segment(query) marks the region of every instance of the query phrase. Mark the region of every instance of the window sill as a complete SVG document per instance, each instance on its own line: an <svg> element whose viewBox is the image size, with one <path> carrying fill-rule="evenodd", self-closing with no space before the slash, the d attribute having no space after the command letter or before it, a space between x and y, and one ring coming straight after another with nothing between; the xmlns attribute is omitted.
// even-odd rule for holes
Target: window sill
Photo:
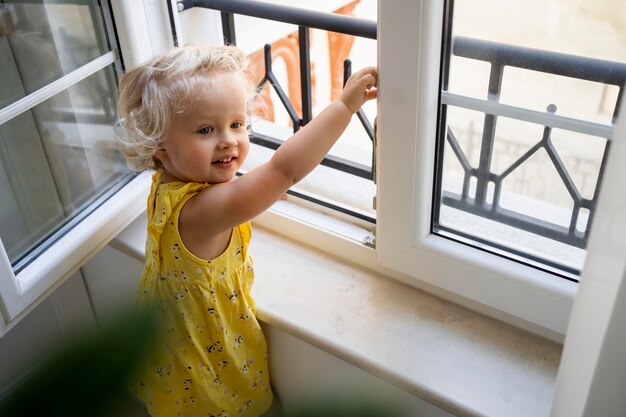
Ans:
<svg viewBox="0 0 626 417"><path fill-rule="evenodd" d="M256 222L251 251L255 262L256 280L254 290L260 320L341 358L457 416L544 416L549 414L561 351L560 345L410 287L364 267L367 263L353 264L288 239L261 225L271 226L274 216L287 215L280 205ZM145 220L134 223L112 242L113 246L138 259L143 260ZM339 244L337 248L353 247L352 259L371 257L371 248ZM334 228L335 240L350 233L358 236L358 228L346 227L342 230ZM323 230L303 227L302 233L331 233Z"/></svg>
<svg viewBox="0 0 626 417"><path fill-rule="evenodd" d="M544 416L549 414L561 349L559 345L396 282L361 267L340 261L332 257L284 238L266 229L256 227L253 243L256 276L255 293L260 319L343 359L455 415L462 416Z"/></svg>

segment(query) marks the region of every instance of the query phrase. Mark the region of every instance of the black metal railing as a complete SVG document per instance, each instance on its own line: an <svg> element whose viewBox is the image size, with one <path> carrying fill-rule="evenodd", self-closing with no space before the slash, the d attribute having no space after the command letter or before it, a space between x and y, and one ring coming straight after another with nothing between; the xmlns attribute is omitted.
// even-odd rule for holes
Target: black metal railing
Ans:
<svg viewBox="0 0 626 417"><path fill-rule="evenodd" d="M578 247L585 247L596 204L605 161L609 146L607 142L592 198L583 198L550 141L552 120L560 121L553 106L549 106L548 112L521 120L543 124L545 132L535 145L500 174L490 171L494 147L496 122L500 111L494 109L507 107L499 103L504 70L507 66L617 86L620 92L613 114L615 120L623 94L623 87L626 80L626 65L618 63L552 52L531 49L460 37L456 37L450 41L449 53L461 57L488 62L491 66L488 93L489 108L480 110L485 114L478 167L472 167L457 140L449 128L445 128L445 140L451 147L464 171L462 194L458 195L441 191L441 168L439 168L434 213L435 227L446 228L437 224L440 203ZM237 14L298 25L298 32L302 101L302 116L298 115L272 72L270 46L266 45L264 50L265 74L261 84L269 83L275 90L293 123L294 131L311 121L311 82L309 48L309 29L314 28L376 40L376 22L353 17L245 0L182 0L177 3L179 12L196 6L216 10L221 13L224 39L227 44L236 44L236 33L233 15ZM504 209L499 205L503 180L539 149L545 149L574 203L569 227L562 227L543 220ZM327 156L321 164L368 179L373 179L372 168L341 158ZM252 142L275 150L283 141L252 131ZM581 209L588 210L589 219L583 232L575 229ZM374 129L361 112L358 116L372 141ZM448 61L444 60L443 96L447 91ZM470 197L470 183L473 177L476 191ZM442 99L443 116L446 106L459 105L447 103ZM350 72L348 63L344 80ZM607 135L595 134L608 139Z"/></svg>
<svg viewBox="0 0 626 417"><path fill-rule="evenodd" d="M612 119L614 123L622 99L626 80L626 64L495 43L481 40L456 37L452 43L452 53L456 56L490 63L490 71L487 101L470 100L463 104L458 101L442 99L443 115L447 106L455 106L475 110L483 108L484 118L478 165L473 168L451 129L446 128L445 139L450 146L463 171L463 182L461 194L455 194L439 189L435 195L441 196L441 204L452 207L580 248L585 248L596 207L598 194L608 153L611 128L604 130L602 126L556 115L556 105L550 104L545 113L532 111L499 104L505 66L616 86L619 91ZM503 181L540 149L545 150L574 204L567 228L530 216L505 209L500 205ZM592 197L584 199L551 141L552 127L578 132L606 139L604 151ZM492 165L497 119L501 116L543 125L543 133L532 147L499 174L492 171ZM577 228L579 217L582 210L587 210L588 219L583 231ZM444 78L444 95L447 90L447 82ZM474 187L470 194L472 180ZM484 110L487 106L494 110Z"/></svg>

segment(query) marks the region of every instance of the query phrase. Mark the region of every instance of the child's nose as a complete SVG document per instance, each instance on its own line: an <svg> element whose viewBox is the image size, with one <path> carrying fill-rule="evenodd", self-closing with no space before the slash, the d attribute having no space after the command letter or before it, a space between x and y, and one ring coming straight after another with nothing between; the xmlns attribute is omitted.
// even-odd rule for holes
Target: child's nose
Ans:
<svg viewBox="0 0 626 417"><path fill-rule="evenodd" d="M237 141L235 135L228 133L226 133L221 136L220 141L218 146L222 149L227 149L233 147L237 145Z"/></svg>

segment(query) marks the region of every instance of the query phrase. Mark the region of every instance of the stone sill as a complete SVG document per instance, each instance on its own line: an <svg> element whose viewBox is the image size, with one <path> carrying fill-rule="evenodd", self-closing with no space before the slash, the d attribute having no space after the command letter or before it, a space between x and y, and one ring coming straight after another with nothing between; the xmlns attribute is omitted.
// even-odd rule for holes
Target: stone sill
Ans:
<svg viewBox="0 0 626 417"><path fill-rule="evenodd" d="M255 264L255 282L254 291L259 319L346 361L456 416L489 417L536 417L549 416L562 346L558 344L403 284L355 264L340 260L320 251L293 241L255 224L251 250ZM116 238L111 245L138 259L143 259L145 220L136 222Z"/></svg>

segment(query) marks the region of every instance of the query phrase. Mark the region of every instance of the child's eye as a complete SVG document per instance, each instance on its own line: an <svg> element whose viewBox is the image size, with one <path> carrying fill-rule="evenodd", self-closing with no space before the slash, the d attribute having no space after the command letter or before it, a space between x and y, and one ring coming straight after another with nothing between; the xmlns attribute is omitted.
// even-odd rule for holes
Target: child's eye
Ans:
<svg viewBox="0 0 626 417"><path fill-rule="evenodd" d="M243 123L239 122L233 122L235 123L231 124L231 128L236 129L238 129L242 127L243 125Z"/></svg>
<svg viewBox="0 0 626 417"><path fill-rule="evenodd" d="M213 128L209 127L204 127L198 130L199 135L200 134L205 135L211 133L213 130Z"/></svg>

